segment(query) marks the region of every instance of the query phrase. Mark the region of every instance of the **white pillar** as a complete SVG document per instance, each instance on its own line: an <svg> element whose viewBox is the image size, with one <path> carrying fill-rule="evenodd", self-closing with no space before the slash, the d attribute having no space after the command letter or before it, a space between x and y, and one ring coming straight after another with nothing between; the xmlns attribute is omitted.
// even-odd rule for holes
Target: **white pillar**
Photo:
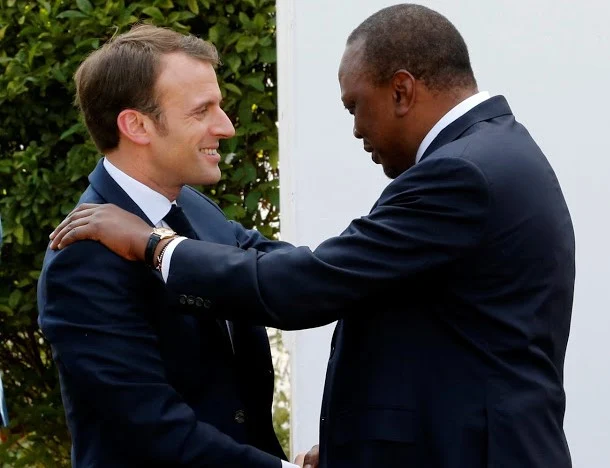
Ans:
<svg viewBox="0 0 610 468"><path fill-rule="evenodd" d="M566 362L565 384L567 393L566 430L575 468L606 468L610 459L610 371L607 363L610 352L610 299L606 291L610 282L609 240L610 164L606 140L610 127L610 47L609 32L610 3L604 0L569 1L565 0L439 0L419 2L444 14L457 26L468 44L479 89L506 96L518 120L525 124L551 161L562 184L575 225L577 248L577 281L571 333ZM337 70L347 36L363 19L381 8L398 2L377 0L278 0L278 43L282 237L294 243L314 247L326 238L340 233L352 218L366 214L388 181L352 135L352 120L341 104ZM285 334L292 353L292 452L306 449L317 442L320 404L332 326L319 329Z"/></svg>

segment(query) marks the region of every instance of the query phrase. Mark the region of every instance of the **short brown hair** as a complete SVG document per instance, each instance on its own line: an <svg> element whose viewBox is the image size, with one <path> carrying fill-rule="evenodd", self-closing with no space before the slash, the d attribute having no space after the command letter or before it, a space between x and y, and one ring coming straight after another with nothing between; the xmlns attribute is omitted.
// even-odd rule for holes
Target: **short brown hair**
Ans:
<svg viewBox="0 0 610 468"><path fill-rule="evenodd" d="M161 70L160 65L162 56L170 53L181 52L191 57L211 63L215 68L219 63L218 53L213 44L191 35L184 35L166 28L149 25L136 25L128 32L115 37L87 57L79 67L74 76L76 87L76 102L82 113L89 132L98 149L103 152L115 149L119 142L119 132L116 121L120 112L126 109L134 109L153 117L156 123L162 125L162 115L155 91L155 85Z"/></svg>

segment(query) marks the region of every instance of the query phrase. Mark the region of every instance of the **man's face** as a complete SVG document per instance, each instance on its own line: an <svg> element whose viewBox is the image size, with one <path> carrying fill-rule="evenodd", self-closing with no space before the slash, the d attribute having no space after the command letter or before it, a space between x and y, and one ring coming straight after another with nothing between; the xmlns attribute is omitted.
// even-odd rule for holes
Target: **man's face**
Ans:
<svg viewBox="0 0 610 468"><path fill-rule="evenodd" d="M235 130L230 120L220 106L222 98L213 66L209 63L190 57L182 53L173 53L162 57L162 69L155 86L162 114L160 123L156 125L151 137L152 163L155 167L155 171L162 179L160 185L171 188L178 188L185 184L213 184L219 181L221 173L218 164L221 158L217 151L220 140L234 136Z"/></svg>
<svg viewBox="0 0 610 468"><path fill-rule="evenodd" d="M376 86L366 72L366 64L362 57L363 41L357 41L347 46L343 56L339 70L339 80L342 94L341 98L346 108L354 118L353 132L355 137L363 140L364 150L371 153L373 162L382 165L385 174L392 179L404 172L411 164L407 163L409 151L404 147L406 136L399 117L396 112L395 99L391 83Z"/></svg>

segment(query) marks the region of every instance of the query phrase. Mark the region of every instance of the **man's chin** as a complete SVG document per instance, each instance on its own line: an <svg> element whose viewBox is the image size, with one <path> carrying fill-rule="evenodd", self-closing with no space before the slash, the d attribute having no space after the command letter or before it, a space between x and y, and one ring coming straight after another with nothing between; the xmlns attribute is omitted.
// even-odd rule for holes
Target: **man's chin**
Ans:
<svg viewBox="0 0 610 468"><path fill-rule="evenodd" d="M211 171L209 168L202 174L188 182L187 181L187 185L205 185L203 186L213 185L219 182L221 178L221 171L217 166L216 171Z"/></svg>

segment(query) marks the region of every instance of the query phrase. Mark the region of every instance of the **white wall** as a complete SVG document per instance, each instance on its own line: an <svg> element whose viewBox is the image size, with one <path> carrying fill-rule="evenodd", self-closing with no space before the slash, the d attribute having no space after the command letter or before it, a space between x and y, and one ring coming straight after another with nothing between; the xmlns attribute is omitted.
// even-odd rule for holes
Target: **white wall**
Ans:
<svg viewBox="0 0 610 468"><path fill-rule="evenodd" d="M562 184L575 225L577 245L577 279L571 335L566 360L565 384L567 395L566 430L575 468L606 468L610 462L610 301L604 290L610 286L610 257L608 253L610 182L610 159L605 142L610 125L607 115L610 107L610 2L603 0L493 0L440 0L420 2L446 15L458 27L467 42L480 89L506 95L517 118L526 125L550 159ZM337 69L347 36L368 15L395 2L376 0L278 0L278 27L282 236L289 241L314 247L327 237L340 233L353 217L366 214L388 180L352 136L351 118L341 105ZM287 334L292 351L293 450L303 450L317 442L317 424L331 327Z"/></svg>

